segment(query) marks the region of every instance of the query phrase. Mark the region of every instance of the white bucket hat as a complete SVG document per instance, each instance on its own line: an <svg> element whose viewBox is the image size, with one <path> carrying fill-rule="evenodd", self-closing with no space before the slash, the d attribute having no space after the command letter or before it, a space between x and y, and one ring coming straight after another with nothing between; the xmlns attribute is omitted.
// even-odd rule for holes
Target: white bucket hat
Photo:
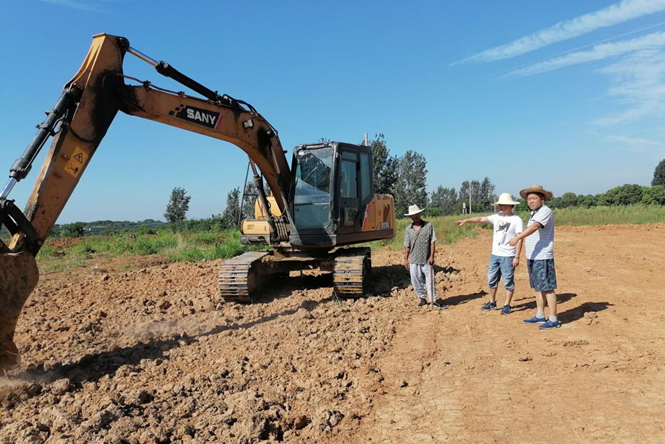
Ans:
<svg viewBox="0 0 665 444"><path fill-rule="evenodd" d="M501 205L518 205L519 203L520 202L513 201L512 196L510 193L502 193L499 198L497 202L493 203L492 205L496 206Z"/></svg>
<svg viewBox="0 0 665 444"><path fill-rule="evenodd" d="M408 209L408 213L404 215L406 216L410 216L421 213L425 210L419 208L417 205L410 205Z"/></svg>

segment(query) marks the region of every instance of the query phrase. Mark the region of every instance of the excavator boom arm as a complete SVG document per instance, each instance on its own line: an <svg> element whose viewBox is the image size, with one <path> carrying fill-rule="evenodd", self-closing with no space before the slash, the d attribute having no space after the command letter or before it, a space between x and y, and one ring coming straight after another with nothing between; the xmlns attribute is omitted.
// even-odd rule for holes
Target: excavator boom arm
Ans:
<svg viewBox="0 0 665 444"><path fill-rule="evenodd" d="M39 242L45 240L92 158L118 111L166 124L229 142L241 148L259 169L272 189L281 212L288 214L288 196L291 180L291 172L279 139L273 127L253 108L247 109L233 99L213 93L161 61L157 71L179 74L169 76L186 80L219 101L206 100L154 88L148 82L138 86L125 85L123 71L123 58L130 45L125 38L103 34L95 36L88 55L76 76L65 85L65 91L60 101L69 104L27 203L24 214L34 228ZM20 180L30 168L18 161L12 169L12 175ZM23 233L14 236L9 248L15 251L24 238ZM23 157L34 158L34 153Z"/></svg>
<svg viewBox="0 0 665 444"><path fill-rule="evenodd" d="M254 108L245 103L213 92L163 62L155 62L132 49L126 38L104 34L94 36L92 45L80 69L71 81L66 84L62 96L23 155L11 167L9 183L0 191L0 226L4 225L13 235L7 246L0 240L0 307L4 307L0 312L0 370L12 367L18 360L17 350L13 340L16 323L25 302L39 279L35 256L58 218L118 111L156 121L229 142L243 149L262 173L270 186L281 212L290 220L288 197L292 178L291 173L276 131ZM206 97L201 99L157 89L147 83L137 86L126 86L122 60L128 51L154 65L158 72L173 78ZM7 198L15 183L26 177L41 147L50 135L55 135L23 213Z"/></svg>

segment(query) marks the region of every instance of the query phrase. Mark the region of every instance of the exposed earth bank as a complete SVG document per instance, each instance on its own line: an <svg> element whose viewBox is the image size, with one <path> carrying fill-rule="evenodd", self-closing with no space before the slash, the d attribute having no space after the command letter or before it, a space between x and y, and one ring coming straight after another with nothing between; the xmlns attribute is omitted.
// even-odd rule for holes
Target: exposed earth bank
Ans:
<svg viewBox="0 0 665 444"><path fill-rule="evenodd" d="M0 380L0 443L253 443L257 442L384 443L471 442L505 443L553 440L560 442L665 442L665 376L665 224L637 226L563 227L556 232L556 256L562 328L544 332L521 321L533 314L535 305L524 265L519 266L513 315L480 312L490 243L489 231L440 250L436 280L438 293L449 306L446 311L418 308L398 252L374 251L371 294L359 300L335 301L329 276L296 276L268 287L253 305L223 304L217 296L216 277L221 261L186 264L159 264L159 258L94 261L86 268L43 276L20 318L16 338L23 364Z"/></svg>

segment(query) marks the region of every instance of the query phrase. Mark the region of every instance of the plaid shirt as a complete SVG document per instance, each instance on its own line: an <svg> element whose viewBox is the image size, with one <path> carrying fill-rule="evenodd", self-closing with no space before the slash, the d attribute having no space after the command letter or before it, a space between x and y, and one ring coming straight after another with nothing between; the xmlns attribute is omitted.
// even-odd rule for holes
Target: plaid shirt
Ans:
<svg viewBox="0 0 665 444"><path fill-rule="evenodd" d="M407 226L404 238L404 247L409 247L409 263L422 265L427 264L429 259L431 250L430 245L436 242L436 235L432 224L423 220L421 227L418 233L413 229L413 223Z"/></svg>

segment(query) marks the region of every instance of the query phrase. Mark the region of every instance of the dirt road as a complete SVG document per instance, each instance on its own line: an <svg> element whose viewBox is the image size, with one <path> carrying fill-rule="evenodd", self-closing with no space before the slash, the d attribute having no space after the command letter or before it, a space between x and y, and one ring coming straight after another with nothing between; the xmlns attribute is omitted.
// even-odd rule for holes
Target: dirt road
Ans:
<svg viewBox="0 0 665 444"><path fill-rule="evenodd" d="M125 269L122 261L92 263L89 268L44 276L21 318L16 338L23 356L23 365L0 382L0 443L106 442L111 443L251 443L255 442L384 443L470 442L507 443L552 440L559 442L665 442L665 311L662 304L665 294L665 225L557 229L556 247L562 329L542 331L521 322L532 315L535 306L524 266L518 268L515 310L510 316L481 312L486 264L489 253L489 232L444 249L438 258L437 289L451 308L440 312L417 307L399 253L375 252L372 296L356 301L335 302L328 277L303 276L273 285L255 305L239 306L218 303L215 277L220 261L191 264L154 264Z"/></svg>

